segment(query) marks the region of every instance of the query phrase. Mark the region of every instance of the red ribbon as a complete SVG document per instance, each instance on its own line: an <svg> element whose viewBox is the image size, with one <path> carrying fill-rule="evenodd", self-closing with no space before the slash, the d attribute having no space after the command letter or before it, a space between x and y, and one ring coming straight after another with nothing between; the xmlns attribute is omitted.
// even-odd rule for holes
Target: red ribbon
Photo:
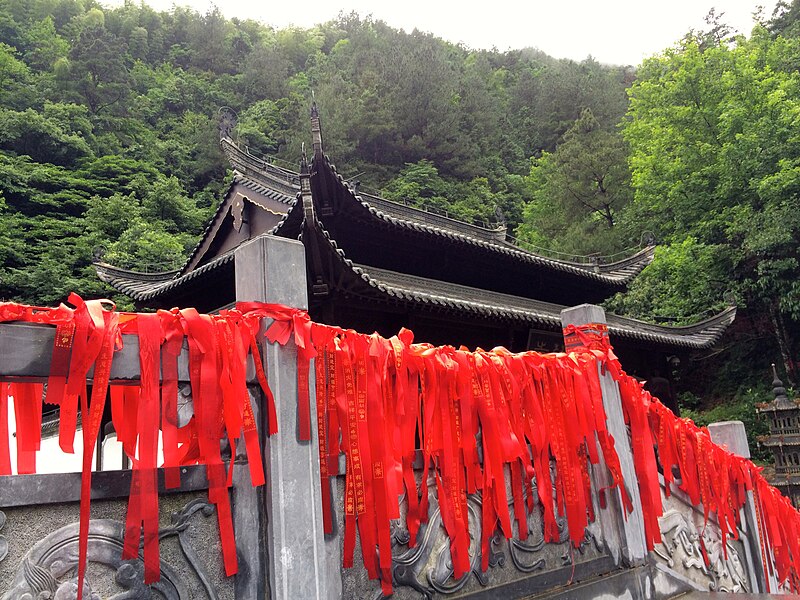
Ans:
<svg viewBox="0 0 800 600"><path fill-rule="evenodd" d="M38 384L11 383L11 394L14 399L15 416L17 425L17 474L31 474L36 472L36 453L40 447L42 412L42 392L43 386Z"/></svg>
<svg viewBox="0 0 800 600"><path fill-rule="evenodd" d="M157 580L160 572L158 526L157 456L159 419L159 377L161 346L164 336L160 316L156 314L143 314L138 316L136 322L139 340L141 383L138 406L137 424L138 438L138 458L134 464L123 558L130 559L138 556L140 533L143 532L144 544L145 583L149 584Z"/></svg>
<svg viewBox="0 0 800 600"><path fill-rule="evenodd" d="M94 326L87 344L87 348L93 347L97 339L99 348L95 359L91 399L87 397L84 380L82 395L83 433L83 459L81 485L79 537L78 586L78 598L82 597L82 590L86 569L90 512L92 464L108 390L113 353L118 339L119 315L103 309L101 300L90 301L83 305L81 300L72 295L69 301L78 306L77 314L85 306Z"/></svg>
<svg viewBox="0 0 800 600"><path fill-rule="evenodd" d="M0 382L0 476L11 475L12 472L11 467L9 441L9 433L8 424L9 420L8 403L8 384L5 382Z"/></svg>
<svg viewBox="0 0 800 600"><path fill-rule="evenodd" d="M178 358L181 352L184 334L179 315L172 312L159 311L164 340L161 355L161 422L165 487L170 488L180 487L180 452L178 436Z"/></svg>

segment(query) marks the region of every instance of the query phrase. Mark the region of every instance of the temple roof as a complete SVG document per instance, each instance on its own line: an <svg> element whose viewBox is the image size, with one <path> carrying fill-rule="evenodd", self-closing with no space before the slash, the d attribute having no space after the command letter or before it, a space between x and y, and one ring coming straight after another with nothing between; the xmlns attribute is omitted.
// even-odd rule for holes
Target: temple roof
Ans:
<svg viewBox="0 0 800 600"><path fill-rule="evenodd" d="M352 269L370 285L391 296L428 304L468 311L487 317L521 321L557 331L561 329L560 314L564 306L477 289L444 282L416 277L366 266L353 264ZM714 344L734 319L736 307L730 307L717 315L689 327L667 327L648 323L628 317L607 313L607 319L611 335L616 337L681 346L689 348L705 348Z"/></svg>
<svg viewBox="0 0 800 600"><path fill-rule="evenodd" d="M506 240L505 227L486 228L369 194L356 192L340 175L327 157L320 153L314 155L311 179L315 212L343 246L354 259L399 272L407 269L388 258L388 264L381 264L389 251L384 247L377 254L368 247L359 249L358 244L369 244L366 233L383 238L386 229L410 243L443 244L457 255L461 254L472 264L470 256L480 256L492 276L486 277L482 273L469 274L466 280L453 279L455 283L487 287L500 292L531 296L545 294L544 299L559 302L570 300L596 302L620 290L652 260L655 247L647 246L621 260L605 261L601 258L588 258L583 263L572 260L561 260L526 250ZM137 284L125 284L125 291L141 303L148 300L156 287L165 290L175 289L194 270L215 260L246 239L268 232L287 237L298 238L303 217L302 206L293 210L300 187L299 173L254 156L227 137L221 137L221 146L235 170L233 179L224 198L183 267L176 272L157 274L131 274ZM257 207L257 212L266 216L255 230L240 231L242 216L249 206ZM121 268L111 275L106 264L98 272L104 280L120 282ZM414 275L436 279L436 272L415 272L413 259L408 266ZM521 285L531 285L531 291L517 289ZM441 269L450 276L452 269ZM405 256L400 248L400 262ZM429 271L438 267L427 265ZM555 289L561 295L553 297Z"/></svg>
<svg viewBox="0 0 800 600"><path fill-rule="evenodd" d="M180 275L187 274L201 263L213 259L213 256L208 256L211 245L218 234L226 218L238 209L240 216L246 201L257 206L264 211L274 214L278 219L283 220L296 199L297 191L275 185L268 187L259 181L238 171L234 171L234 175L230 185L222 201L213 215L196 245L182 268L176 272ZM291 190L291 194L285 193Z"/></svg>
<svg viewBox="0 0 800 600"><path fill-rule="evenodd" d="M517 262L548 271L563 273L573 277L605 285L611 288L622 288L653 260L655 247L648 245L622 259L607 262L601 257L587 257L585 262L561 260L526 250L506 240L505 226L501 229L488 229L368 194L356 193L338 172L327 156L314 156L311 178L315 207L322 221L326 223L337 214L346 212L348 218L377 221L392 227L445 239L455 243L479 248L492 254L511 258Z"/></svg>
<svg viewBox="0 0 800 600"><path fill-rule="evenodd" d="M245 148L244 149L227 136L223 136L220 141L220 146L228 159L233 169L245 177L265 187L276 191L293 198L299 188L299 173L279 166L268 160L254 156Z"/></svg>
<svg viewBox="0 0 800 600"><path fill-rule="evenodd" d="M234 178L224 198L182 269L163 273L141 273L102 263L95 264L99 278L142 305L167 307L202 297L221 306L232 300L234 275L234 249L242 243L264 233L302 240L306 246L310 293L320 303L337 294L359 297L372 305L401 307L403 311L445 314L464 321L500 322L546 332L560 332L563 303L597 302L620 290L654 258L654 248L651 244L617 261L588 256L584 261L554 258L523 249L506 238L505 227L486 228L357 191L341 176L322 150L320 129L316 130L310 176L303 162L303 175L254 156L224 135L220 143L234 170ZM673 348L704 348L714 344L735 317L735 307L687 328L656 325L609 313L607 317L612 337Z"/></svg>
<svg viewBox="0 0 800 600"><path fill-rule="evenodd" d="M501 253L535 265L588 276L595 280L624 285L639 273L653 258L654 246L649 245L621 259L610 259L600 256L560 258L546 256L547 251L540 249L535 253L508 240L504 223L493 227L483 227L403 203L385 199L373 194L362 192L356 193L351 186L337 171L326 155L322 160L315 156L315 166L318 173L320 169L329 170L333 175L333 181L337 182L344 197L356 202L376 218L390 225L446 238L453 241L478 246L494 252ZM239 176L265 188L282 194L286 197L293 197L299 191L300 177L296 171L279 166L268 160L254 156L228 137L223 137L220 143L232 166Z"/></svg>
<svg viewBox="0 0 800 600"><path fill-rule="evenodd" d="M450 313L516 323L542 330L561 331L560 313L566 306L464 286L353 263L317 223L316 236L334 260L333 271L326 278L331 286L353 295L367 297L376 302L411 304L429 312ZM707 348L714 344L735 318L736 308L731 307L710 318L689 326L675 327L652 324L607 312L607 321L612 338L656 344L662 346L692 349ZM136 273L101 263L95 265L100 278L138 302L153 302L195 279L198 284L223 277L233 277L233 252L229 252L189 273L182 275L177 271L161 274Z"/></svg>
<svg viewBox="0 0 800 600"><path fill-rule="evenodd" d="M378 302L413 304L428 311L457 313L488 319L520 323L536 329L561 331L561 312L566 306L396 272L355 263L348 259L343 251L318 222L310 233L317 236L324 253L326 248L334 258L334 271L325 278L336 287L352 295L367 296ZM611 313L606 314L610 335L615 338L689 349L700 349L712 346L733 321L736 314L736 307L729 307L718 314L693 325L680 327L658 325Z"/></svg>

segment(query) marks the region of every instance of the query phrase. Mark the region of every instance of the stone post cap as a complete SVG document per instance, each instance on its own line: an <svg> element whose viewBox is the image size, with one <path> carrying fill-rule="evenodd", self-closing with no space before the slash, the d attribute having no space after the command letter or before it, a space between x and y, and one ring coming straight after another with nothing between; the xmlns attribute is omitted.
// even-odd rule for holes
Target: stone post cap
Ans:
<svg viewBox="0 0 800 600"><path fill-rule="evenodd" d="M738 456L750 459L750 454L745 427L741 421L725 421L709 424L708 428L712 441L722 446L726 446L730 452Z"/></svg>
<svg viewBox="0 0 800 600"><path fill-rule="evenodd" d="M608 331L604 309L596 305L584 304L563 309L560 316L564 333L565 351L569 352L585 350L593 347L604 348L608 343ZM581 336L573 331L567 331L570 326L580 327L582 331Z"/></svg>

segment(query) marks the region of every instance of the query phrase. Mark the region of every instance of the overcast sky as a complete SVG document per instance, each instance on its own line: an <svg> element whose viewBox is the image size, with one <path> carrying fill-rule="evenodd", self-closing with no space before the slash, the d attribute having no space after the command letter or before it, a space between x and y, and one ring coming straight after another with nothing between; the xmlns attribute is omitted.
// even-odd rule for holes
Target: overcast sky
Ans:
<svg viewBox="0 0 800 600"><path fill-rule="evenodd" d="M415 28L432 33L447 40L474 48L520 49L526 47L536 47L553 56L580 60L591 54L601 62L637 65L644 58L672 45L690 29L704 27L704 17L712 6L725 13L724 20L741 33L749 34L753 25L752 15L759 0L673 0L669 2L648 0L497 0L474 3L475 9L467 8L467 2L438 2L434 0L407 0L376 2L372 0L304 0L300 2L281 0L219 0L215 3L227 17L256 19L278 28L292 24L307 27L335 18L340 11L355 11L363 16L370 15L395 27L411 31ZM158 10L169 10L174 4L191 6L203 14L212 3L208 0L144 0ZM771 15L776 0L761 1L766 16ZM107 5L121 4L123 0L106 0Z"/></svg>

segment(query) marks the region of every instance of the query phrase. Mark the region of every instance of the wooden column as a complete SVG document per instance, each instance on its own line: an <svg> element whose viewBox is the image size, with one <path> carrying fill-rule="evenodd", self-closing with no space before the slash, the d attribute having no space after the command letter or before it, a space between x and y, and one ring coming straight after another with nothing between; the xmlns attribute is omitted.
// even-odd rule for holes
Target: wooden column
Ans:
<svg viewBox="0 0 800 600"><path fill-rule="evenodd" d="M261 543L255 527L243 514L236 522L237 545L241 539L240 552L265 552L267 582L270 600L321 599L326 597L333 582L329 582L325 559L317 439L315 431L310 442L298 441L296 355L295 343L291 340L285 347L267 344L263 358L268 379L276 401L279 429L278 434L264 439L264 456L267 482L261 514L266 518L265 547ZM235 250L236 292L237 300L273 302L300 308L307 308L306 270L304 248L300 242L268 235L263 235L241 246ZM263 590L259 595L261 581L243 581L241 595L237 585L237 598L264 598ZM315 401L311 399L311 423L316 424ZM314 381L310 385L313 397Z"/></svg>
<svg viewBox="0 0 800 600"><path fill-rule="evenodd" d="M605 509L600 508L598 514L606 544L615 561L619 563L621 557L629 567L643 564L647 556L641 500L634 467L632 450L623 414L618 386L608 373L599 372L600 383L607 420L608 431L613 436L627 490L633 505L633 513L626 515L618 490L614 489L612 493L607 494L608 501ZM605 312L600 306L585 304L561 310L562 326L577 325L606 324ZM610 486L611 478L605 465L601 458L601 463L591 471L595 490Z"/></svg>

